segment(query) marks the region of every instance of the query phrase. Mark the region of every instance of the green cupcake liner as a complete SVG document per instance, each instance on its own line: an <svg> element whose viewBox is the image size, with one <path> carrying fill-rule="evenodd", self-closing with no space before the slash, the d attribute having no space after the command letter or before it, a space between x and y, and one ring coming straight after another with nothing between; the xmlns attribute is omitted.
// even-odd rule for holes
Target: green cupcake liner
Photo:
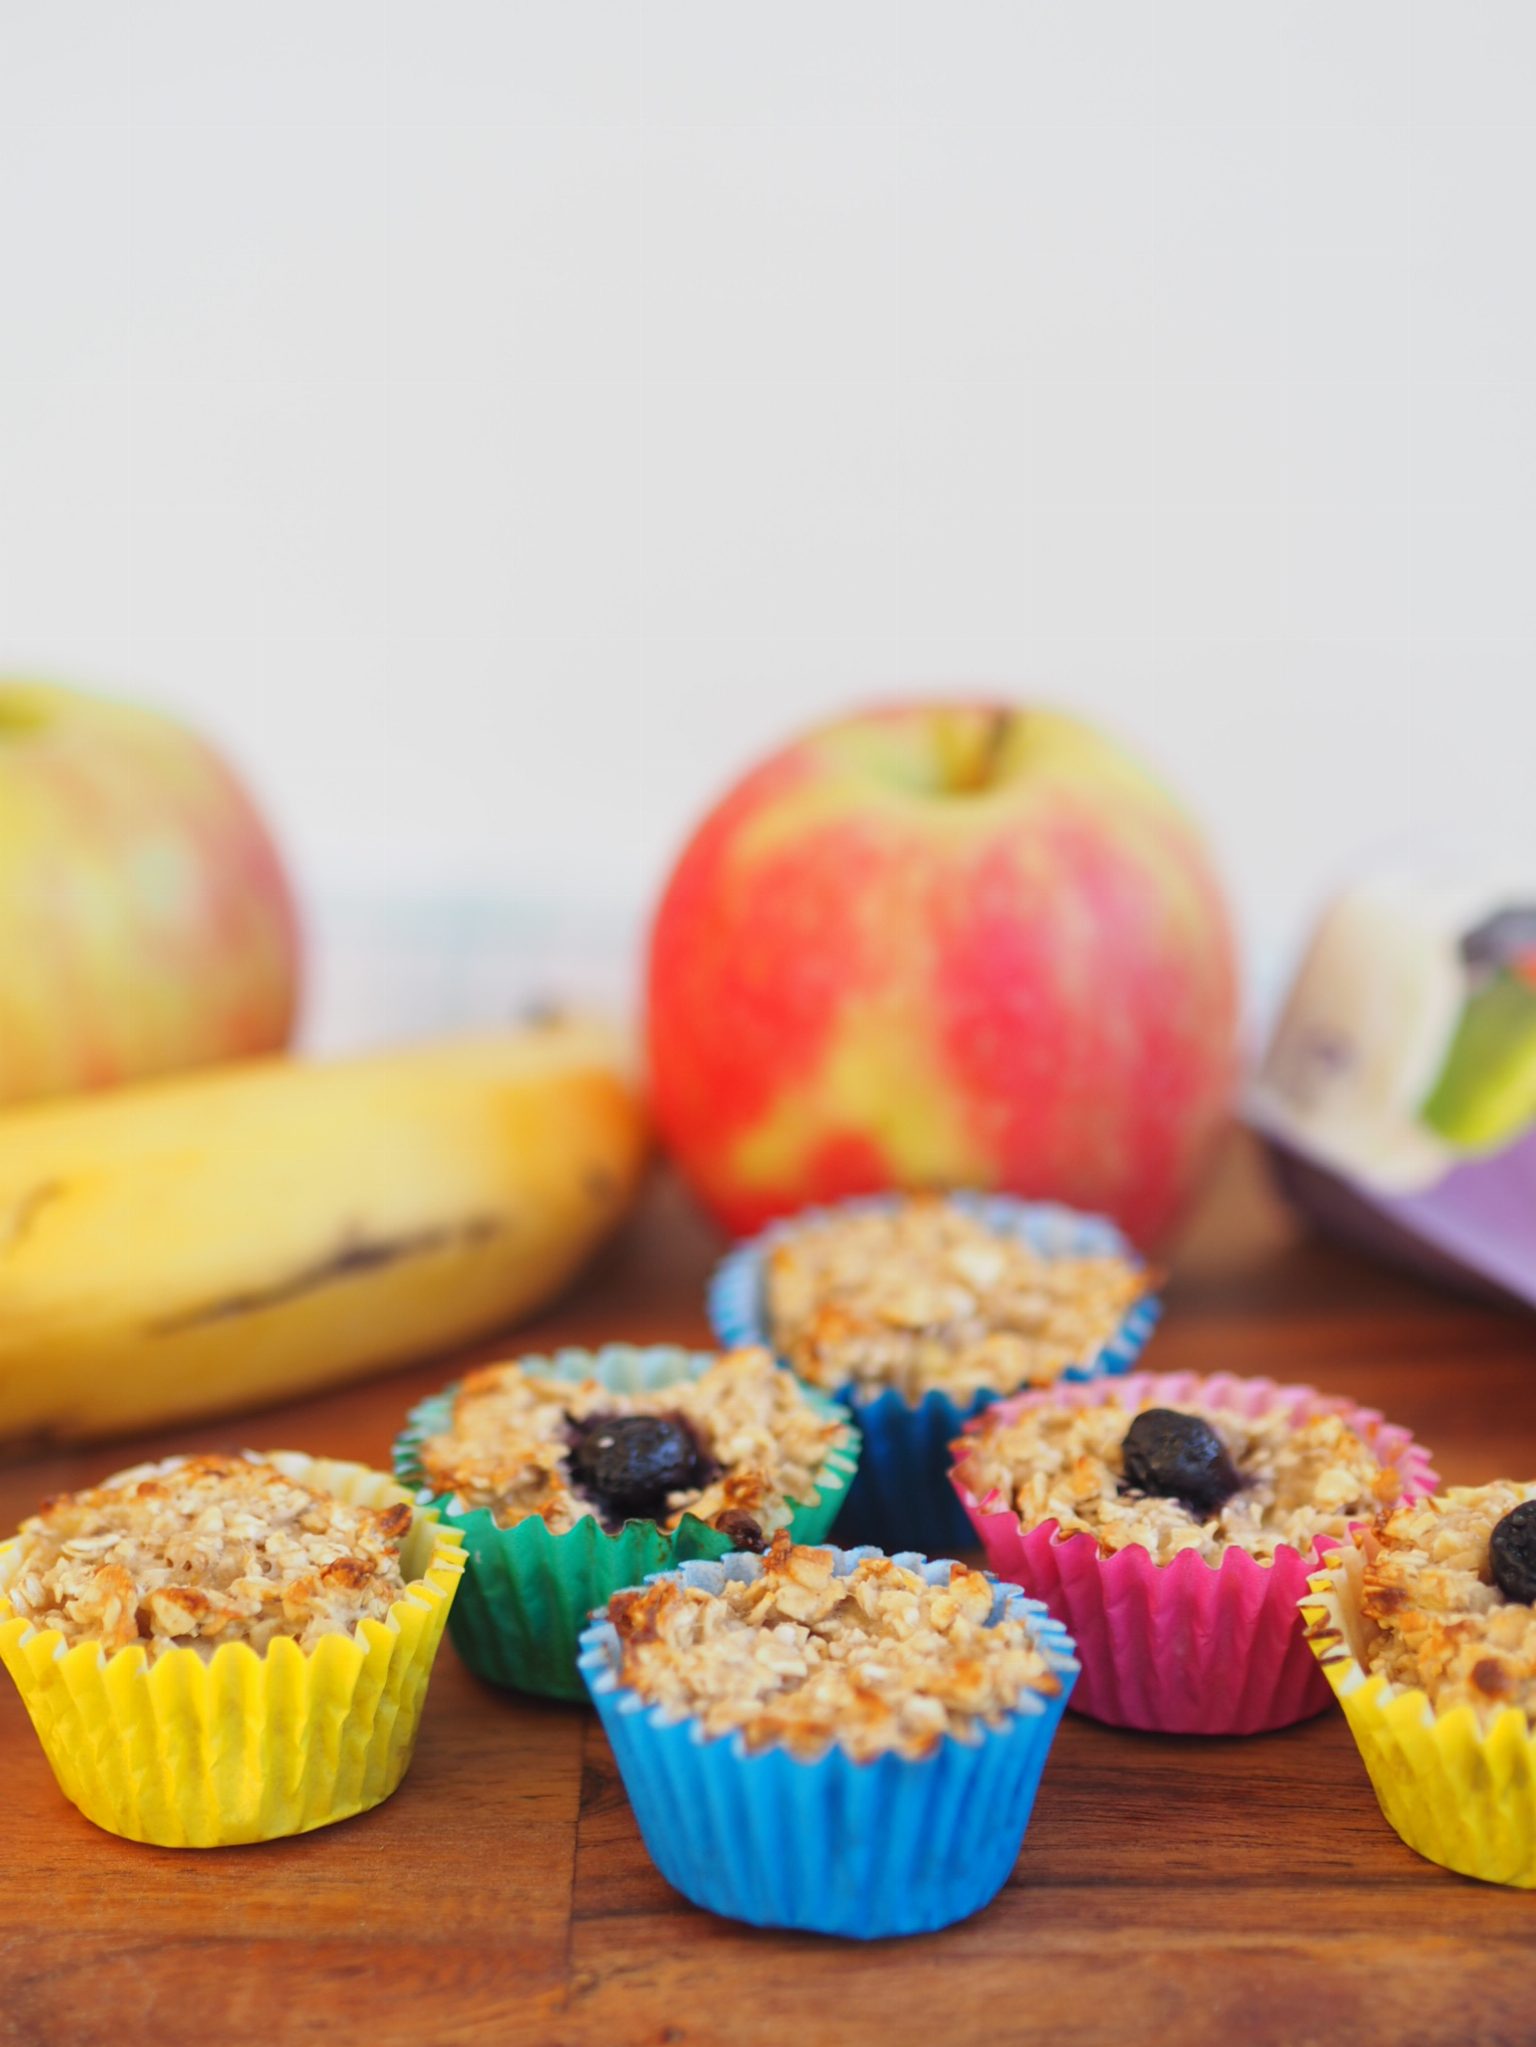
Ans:
<svg viewBox="0 0 1536 2047"><path fill-rule="evenodd" d="M587 1688L576 1667L580 1635L592 1611L621 1589L641 1584L648 1575L693 1560L715 1561L732 1552L731 1538L688 1513L670 1533L651 1521L631 1520L615 1535L590 1516L558 1535L536 1516L502 1529L487 1508L460 1515L426 1486L420 1459L422 1443L447 1427L457 1382L413 1408L392 1452L396 1478L464 1535L466 1571L448 1623L459 1656L478 1677L500 1686L551 1698L587 1701ZM719 1355L667 1346L614 1345L595 1351L573 1349L518 1360L537 1375L576 1383L594 1377L616 1394L650 1391L700 1376ZM843 1421L848 1432L846 1445L830 1451L817 1476L814 1499L791 1503L790 1533L797 1544L822 1542L841 1506L857 1465L860 1438L846 1408L802 1384L805 1399L822 1416Z"/></svg>

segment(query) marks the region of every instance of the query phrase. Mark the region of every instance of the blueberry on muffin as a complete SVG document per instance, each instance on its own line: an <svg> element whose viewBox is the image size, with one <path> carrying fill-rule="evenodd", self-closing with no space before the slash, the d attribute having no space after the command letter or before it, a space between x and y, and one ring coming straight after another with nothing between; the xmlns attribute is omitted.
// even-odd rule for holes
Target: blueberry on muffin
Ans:
<svg viewBox="0 0 1536 2047"><path fill-rule="evenodd" d="M1401 1474L1346 1417L1322 1402L1316 1412L1298 1414L1281 1405L1245 1412L1233 1407L1134 1405L1110 1394L1097 1402L1071 1405L1048 1402L987 1411L967 1438L962 1467L963 1482L976 1499L999 1493L1026 1526L1056 1521L1062 1535L1089 1534L1105 1556L1136 1544L1161 1563L1188 1549L1215 1563L1229 1547L1267 1561L1283 1545L1307 1553L1318 1536L1343 1535L1352 1522L1372 1519L1401 1495Z"/></svg>
<svg viewBox="0 0 1536 2047"><path fill-rule="evenodd" d="M803 1541L822 1537L841 1507L860 1452L860 1436L843 1409L801 1385L759 1345L718 1353L617 1344L490 1365L416 1407L394 1448L399 1478L465 1535L469 1568L452 1623L455 1644L473 1672L491 1682L546 1696L586 1698L575 1655L586 1618L615 1592L685 1559L758 1551L783 1527Z"/></svg>
<svg viewBox="0 0 1536 2047"><path fill-rule="evenodd" d="M811 1498L828 1453L847 1439L845 1423L817 1411L796 1382L761 1348L721 1354L699 1375L650 1390L619 1391L592 1378L570 1383L516 1362L491 1365L469 1375L454 1394L446 1426L421 1442L419 1457L425 1483L457 1514L486 1509L506 1529L535 1516L558 1535L590 1516L611 1533L637 1518L674 1530L686 1514L730 1536L737 1547L758 1548L791 1518L793 1503Z"/></svg>

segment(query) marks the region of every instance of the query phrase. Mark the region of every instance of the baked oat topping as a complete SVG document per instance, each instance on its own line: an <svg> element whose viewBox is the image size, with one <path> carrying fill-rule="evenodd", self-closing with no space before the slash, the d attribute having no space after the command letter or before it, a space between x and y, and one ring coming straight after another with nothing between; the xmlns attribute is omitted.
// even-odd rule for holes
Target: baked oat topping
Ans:
<svg viewBox="0 0 1536 2047"><path fill-rule="evenodd" d="M152 1661L169 1648L190 1647L207 1656L222 1643L244 1641L259 1651L281 1635L308 1649L327 1634L348 1633L364 1618L382 1619L404 1592L400 1548L412 1525L414 1510L405 1502L377 1508L352 1505L294 1479L255 1457L205 1455L134 1468L93 1489L56 1497L21 1526L19 1555L8 1593L15 1612L41 1629L56 1629L68 1644L98 1640L108 1653L141 1642Z"/></svg>
<svg viewBox="0 0 1536 2047"><path fill-rule="evenodd" d="M936 1585L887 1557L868 1557L840 1576L828 1549L795 1545L780 1532L756 1578L726 1581L718 1593L668 1579L614 1596L608 1611L621 1643L619 1679L650 1703L700 1718L709 1736L739 1731L753 1751L780 1744L807 1760L837 1743L858 1761L886 1752L919 1759L950 1734L964 1738L1003 1719L1028 1691L1052 1697L1060 1687L1024 1618L1006 1617L991 1625L994 1589L982 1573L955 1562L947 1583Z"/></svg>
<svg viewBox="0 0 1536 2047"><path fill-rule="evenodd" d="M1368 1441L1338 1413L1321 1410L1296 1421L1279 1409L1248 1415L1224 1408L1198 1409L1180 1402L1175 1411L1200 1414L1224 1443L1240 1487L1219 1505L1201 1511L1178 1498L1135 1490L1125 1479L1124 1442L1135 1416L1166 1404L1151 1396L1131 1407L1113 1396L1100 1403L1071 1406L1042 1402L1010 1418L988 1413L969 1438L960 1477L977 1500L998 1491L1029 1528L1054 1519L1064 1535L1091 1533L1105 1556L1138 1544L1160 1563L1191 1549L1215 1564L1227 1548L1237 1547L1264 1561L1284 1544L1306 1553L1318 1535L1338 1536L1396 1503L1403 1487L1396 1466L1381 1464Z"/></svg>
<svg viewBox="0 0 1536 2047"><path fill-rule="evenodd" d="M963 1400L984 1389L1000 1393L1052 1382L1073 1365L1089 1366L1151 1284L1146 1272L1119 1255L1050 1257L939 1196L916 1196L887 1209L855 1211L806 1224L772 1250L766 1265L766 1302L773 1345L801 1377L826 1389L894 1387L914 1405L935 1388Z"/></svg>
<svg viewBox="0 0 1536 2047"><path fill-rule="evenodd" d="M1478 1488L1455 1488L1399 1506L1376 1530L1376 1549L1362 1576L1361 1610L1370 1628L1362 1660L1367 1671L1400 1686L1421 1688L1437 1710L1469 1704L1485 1724L1511 1704L1536 1722L1536 1606L1508 1599L1490 1579L1489 1548L1494 1529L1515 1508L1536 1497L1536 1485L1502 1481Z"/></svg>
<svg viewBox="0 0 1536 2047"><path fill-rule="evenodd" d="M454 1512L487 1507L503 1528L537 1515L557 1534L594 1515L612 1530L637 1513L674 1529L686 1513L725 1530L742 1547L756 1546L789 1522L793 1504L812 1502L828 1455L847 1441L846 1426L817 1413L792 1375L778 1367L767 1349L756 1347L721 1354L698 1378L643 1392L617 1393L593 1378L576 1383L543 1377L513 1361L489 1366L466 1377L453 1402L450 1428L424 1441L419 1460L431 1491L450 1496ZM668 1425L642 1433L635 1423L642 1416Z"/></svg>

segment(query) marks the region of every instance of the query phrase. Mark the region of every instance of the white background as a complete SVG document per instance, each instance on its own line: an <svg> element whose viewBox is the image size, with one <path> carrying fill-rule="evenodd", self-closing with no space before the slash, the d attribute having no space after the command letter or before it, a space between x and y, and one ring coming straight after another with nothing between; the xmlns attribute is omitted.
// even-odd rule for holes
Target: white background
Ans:
<svg viewBox="0 0 1536 2047"><path fill-rule="evenodd" d="M503 954L497 984L623 975L642 912L693 815L736 769L806 719L892 689L982 681L1081 707L1139 744L1206 819L1237 897L1255 987L1273 984L1318 893L1382 842L1468 839L1536 869L1536 240L1536 10L1524 4L927 4L333 4L0 4L0 663L148 695L210 727L263 792L327 929L382 919L431 982L448 902Z"/></svg>

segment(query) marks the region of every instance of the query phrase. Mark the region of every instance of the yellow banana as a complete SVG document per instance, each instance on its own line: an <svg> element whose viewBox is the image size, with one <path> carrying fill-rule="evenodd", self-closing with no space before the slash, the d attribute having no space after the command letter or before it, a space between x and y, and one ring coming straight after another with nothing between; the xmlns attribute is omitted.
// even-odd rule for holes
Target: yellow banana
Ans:
<svg viewBox="0 0 1536 2047"><path fill-rule="evenodd" d="M645 1153L642 1116L614 1040L591 1025L562 1023L326 1065L266 1060L0 1114L0 1447L96 1437L258 1405L451 1347L506 1325L555 1294L616 1222L633 1196Z"/></svg>

